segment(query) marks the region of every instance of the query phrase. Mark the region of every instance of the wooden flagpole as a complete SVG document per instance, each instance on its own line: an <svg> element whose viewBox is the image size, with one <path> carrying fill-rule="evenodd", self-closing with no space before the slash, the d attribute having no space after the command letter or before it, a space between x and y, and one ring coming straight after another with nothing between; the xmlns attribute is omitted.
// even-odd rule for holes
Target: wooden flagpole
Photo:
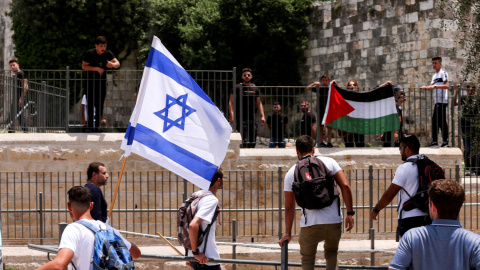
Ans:
<svg viewBox="0 0 480 270"><path fill-rule="evenodd" d="M127 160L127 157L124 157L123 163L121 169L121 171L119 177L117 181L117 183L115 191L110 207L109 211L108 216L110 219L113 210L116 199L120 185L121 180L123 175L124 168Z"/></svg>
<svg viewBox="0 0 480 270"><path fill-rule="evenodd" d="M184 254L183 254L176 248L166 239L158 232L156 234L163 240L171 247L181 256L184 256Z"/></svg>

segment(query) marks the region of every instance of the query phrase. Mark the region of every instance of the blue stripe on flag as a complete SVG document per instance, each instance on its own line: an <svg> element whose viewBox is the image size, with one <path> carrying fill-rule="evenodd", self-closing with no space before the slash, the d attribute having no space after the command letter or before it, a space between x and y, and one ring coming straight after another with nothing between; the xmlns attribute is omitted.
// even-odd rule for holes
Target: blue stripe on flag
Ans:
<svg viewBox="0 0 480 270"><path fill-rule="evenodd" d="M178 66L173 62L165 55L161 52L157 50L152 46L145 66L146 67L152 68L162 73L171 78L179 84L189 89L197 95L206 101L214 106L216 106L188 73L182 67Z"/></svg>
<svg viewBox="0 0 480 270"><path fill-rule="evenodd" d="M132 127L130 122L129 124L124 138L127 140L127 145L132 145L135 133L135 127Z"/></svg>
<svg viewBox="0 0 480 270"><path fill-rule="evenodd" d="M206 180L210 181L219 167L188 151L169 141L156 132L138 123L135 129L135 135L133 139L138 142L163 155L180 165L198 175Z"/></svg>

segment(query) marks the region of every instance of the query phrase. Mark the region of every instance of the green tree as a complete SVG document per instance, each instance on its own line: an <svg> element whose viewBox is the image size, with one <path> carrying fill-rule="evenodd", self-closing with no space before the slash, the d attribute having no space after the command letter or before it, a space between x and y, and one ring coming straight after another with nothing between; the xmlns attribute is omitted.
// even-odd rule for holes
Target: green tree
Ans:
<svg viewBox="0 0 480 270"><path fill-rule="evenodd" d="M154 21L154 26L151 34L157 35L184 67L188 69L231 69L234 65L238 68L249 67L253 69L256 83L267 85L296 85L300 83L300 66L304 60L304 52L308 39L307 29L309 21L310 6L313 0L160 0L156 2L155 10L158 17ZM150 48L141 50L144 54Z"/></svg>
<svg viewBox="0 0 480 270"><path fill-rule="evenodd" d="M147 18L152 18L152 5L150 0L49 0L45 1L23 0L16 0L11 2L11 11L7 14L12 18L13 40L15 47L15 54L24 69L62 69L68 66L73 69L81 69L82 56L87 49L94 47L95 38L100 35L106 36L108 40L108 48L120 59L119 54L125 50L128 54L139 47L138 41L150 27L150 22Z"/></svg>

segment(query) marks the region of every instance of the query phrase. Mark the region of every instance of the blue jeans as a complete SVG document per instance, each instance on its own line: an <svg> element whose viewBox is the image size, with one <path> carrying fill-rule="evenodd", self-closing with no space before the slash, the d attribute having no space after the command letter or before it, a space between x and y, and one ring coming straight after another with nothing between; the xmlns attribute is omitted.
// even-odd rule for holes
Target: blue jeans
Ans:
<svg viewBox="0 0 480 270"><path fill-rule="evenodd" d="M285 148L286 146L286 139L283 138L283 139L272 138L270 139L269 148L276 148L277 145L280 148Z"/></svg>

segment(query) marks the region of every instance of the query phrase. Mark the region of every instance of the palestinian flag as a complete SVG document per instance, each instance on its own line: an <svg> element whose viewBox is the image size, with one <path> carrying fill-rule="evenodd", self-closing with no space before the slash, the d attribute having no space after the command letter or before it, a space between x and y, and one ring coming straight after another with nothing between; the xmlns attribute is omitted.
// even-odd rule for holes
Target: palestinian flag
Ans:
<svg viewBox="0 0 480 270"><path fill-rule="evenodd" d="M326 111L322 123L336 129L348 132L360 134L378 134L391 131L398 130L399 126L399 119L395 103L393 91L393 86L389 85L366 92L357 92L341 88L332 82L330 85Z"/></svg>

